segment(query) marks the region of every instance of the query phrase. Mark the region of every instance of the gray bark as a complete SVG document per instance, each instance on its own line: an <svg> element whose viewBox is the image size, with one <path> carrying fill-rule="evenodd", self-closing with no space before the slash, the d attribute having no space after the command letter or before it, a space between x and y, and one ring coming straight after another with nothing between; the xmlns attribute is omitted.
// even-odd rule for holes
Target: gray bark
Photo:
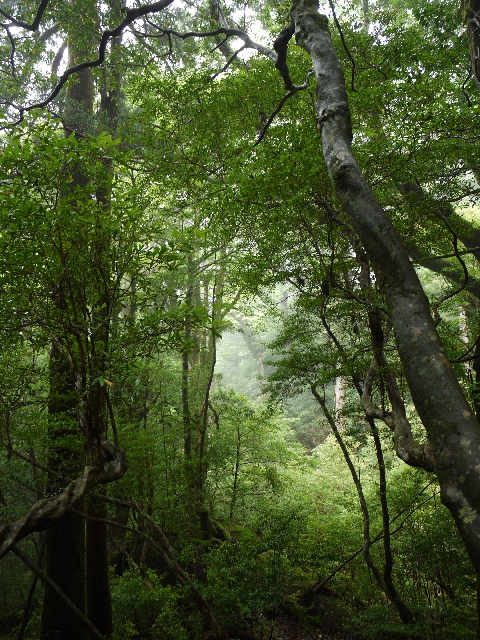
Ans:
<svg viewBox="0 0 480 640"><path fill-rule="evenodd" d="M296 0L293 4L292 15L297 43L310 55L317 80L317 122L322 137L324 158L338 197L343 204L350 220L368 255L389 309L397 346L415 406L432 444L434 467L440 484L442 501L451 511L476 570L480 575L480 471L477 466L480 447L480 427L450 366L432 319L428 302L404 245L385 212L374 196L354 158L351 147L352 130L344 77L333 47L326 17L319 14L317 0Z"/></svg>

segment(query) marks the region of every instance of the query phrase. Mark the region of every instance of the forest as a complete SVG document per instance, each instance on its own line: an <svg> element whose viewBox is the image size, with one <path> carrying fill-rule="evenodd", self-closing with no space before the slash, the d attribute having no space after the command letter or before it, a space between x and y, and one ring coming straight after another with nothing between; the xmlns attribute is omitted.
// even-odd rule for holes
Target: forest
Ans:
<svg viewBox="0 0 480 640"><path fill-rule="evenodd" d="M472 640L480 638L480 143L480 0L138 0L0 0L0 640L221 640Z"/></svg>

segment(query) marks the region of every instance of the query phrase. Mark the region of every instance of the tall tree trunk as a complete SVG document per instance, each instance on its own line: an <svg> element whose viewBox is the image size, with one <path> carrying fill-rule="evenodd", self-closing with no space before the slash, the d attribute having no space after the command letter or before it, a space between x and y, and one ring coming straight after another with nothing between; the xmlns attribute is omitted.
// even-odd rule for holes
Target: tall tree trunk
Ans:
<svg viewBox="0 0 480 640"><path fill-rule="evenodd" d="M108 549L108 525L102 521L108 517L105 503L91 497L87 502L86 539L86 574L87 614L89 619L103 635L109 638L113 632L113 619L109 572ZM120 61L121 35L111 40L110 55L116 69L110 76L105 73L100 92L101 97L99 121L107 131L114 135L118 122L121 76L119 69ZM110 330L111 306L110 301L104 295L96 305L100 310L94 321L96 325L92 334L92 351L96 368L92 375L92 379L105 376L106 359ZM90 407L92 430L98 443L107 436L107 418L106 387L98 384L91 389ZM106 283L110 278L107 253L110 242L108 235L104 234L96 240L98 244L97 253L100 271ZM102 207L104 216L109 216L111 208L111 193L110 184L106 183L97 192L97 201ZM121 0L110 1L112 23L116 24L120 21L122 5ZM105 159L105 165L111 175L111 160ZM103 457L99 449L99 464L103 464Z"/></svg>
<svg viewBox="0 0 480 640"><path fill-rule="evenodd" d="M461 0L461 4L464 22L466 23L467 29L467 36L469 44L471 62L476 84L480 88L480 0Z"/></svg>
<svg viewBox="0 0 480 640"><path fill-rule="evenodd" d="M86 567L87 617L104 636L110 637L113 632L112 603L110 590L108 552L107 545L108 540L107 535L108 533L106 523L98 520L93 520L89 518L86 525L87 529L86 544ZM92 497L87 498L87 513L89 517L104 519L108 517L106 512L105 503Z"/></svg>
<svg viewBox="0 0 480 640"><path fill-rule="evenodd" d="M72 363L59 341L54 339L50 355L49 437L52 449L48 465L58 473L55 477L49 476L46 491L47 495L54 494L63 489L73 477L78 474L83 464L83 449L75 416L75 377ZM83 614L86 609L85 584L85 531L83 518L76 513L69 512L45 532L46 573ZM73 640L88 640L88 634L84 627L66 604L57 597L50 588L45 587L43 599L40 640L57 640L64 637ZM83 505L79 504L76 509L81 510ZM78 447L72 446L76 439Z"/></svg>
<svg viewBox="0 0 480 640"><path fill-rule="evenodd" d="M49 478L48 493L53 493L65 487L71 478L77 476L84 462L83 446L73 447L72 439L81 439L81 430L75 417L77 384L84 389L86 378L85 367L81 365L77 371L73 359L59 339L55 337L50 356L50 394L49 407L50 423L58 431L58 425L69 424L68 430L60 428L60 434L68 432L69 442L59 440L57 434L52 431L50 437L53 448L49 465L58 471L59 475L53 483ZM69 512L45 533L47 574L68 597L82 614L86 614L85 529L84 519L80 514ZM45 588L41 624L41 640L57 640L62 637L77 640L87 640L89 634L71 610L49 588ZM85 69L78 74L78 80L69 87L67 94L65 117L65 135L82 135L90 129L93 112L93 79L90 69ZM83 55L88 55L88 47L83 43L76 42L75 38L69 37L69 65L73 67ZM74 173L72 183L65 188L65 198L73 189L86 186L86 180L81 170ZM59 286L68 288L69 274L66 267L63 279ZM76 300L70 299L71 311L75 313ZM78 343L83 339L77 335L77 344L80 352L83 347ZM76 509L81 512L84 508L84 500Z"/></svg>
<svg viewBox="0 0 480 640"><path fill-rule="evenodd" d="M292 13L297 43L310 55L317 79L317 118L322 137L324 158L338 197L343 204L348 216L368 255L389 309L398 350L416 409L426 429L433 451L435 470L440 484L442 501L451 511L476 571L480 577L480 471L478 467L478 452L480 448L480 427L449 364L431 316L429 304L400 237L366 182L356 162L351 149L352 130L344 77L331 42L327 18L319 14L317 0L294 0Z"/></svg>

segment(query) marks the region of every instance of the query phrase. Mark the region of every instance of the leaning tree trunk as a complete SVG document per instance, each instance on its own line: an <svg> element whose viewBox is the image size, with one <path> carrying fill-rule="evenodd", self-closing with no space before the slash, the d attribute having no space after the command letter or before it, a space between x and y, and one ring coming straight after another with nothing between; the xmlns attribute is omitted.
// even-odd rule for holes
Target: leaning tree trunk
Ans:
<svg viewBox="0 0 480 640"><path fill-rule="evenodd" d="M478 576L480 572L480 471L478 464L480 445L480 427L449 364L431 316L429 304L403 243L382 207L375 198L356 162L351 149L352 130L344 78L332 44L326 16L319 14L317 0L294 0L292 13L297 43L310 55L317 80L317 111L318 126L322 136L324 158L338 197L343 204L347 214L369 257L390 312L397 346L412 397L433 449L434 465L440 486L442 500L452 513Z"/></svg>

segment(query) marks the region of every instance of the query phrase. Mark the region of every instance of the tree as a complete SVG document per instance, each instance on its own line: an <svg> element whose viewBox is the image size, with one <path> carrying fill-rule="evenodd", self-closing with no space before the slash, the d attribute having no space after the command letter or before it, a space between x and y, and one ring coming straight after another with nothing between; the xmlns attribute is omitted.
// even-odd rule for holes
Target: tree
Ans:
<svg viewBox="0 0 480 640"><path fill-rule="evenodd" d="M354 256L355 283L348 289L365 307L373 357L372 377L381 369L390 407L375 406L367 383L361 390L361 398L368 420L383 419L394 430L397 454L408 464L436 471L443 501L451 511L480 580L480 506L478 502L480 476L476 467L477 450L480 446L480 429L469 401L448 361L427 297L410 258L420 248L407 246L366 181L351 150L352 125L343 73L332 44L327 17L319 15L316 1L294 1L289 19L283 6L276 17L268 16L268 8L259 4L259 12L273 20L291 20L274 42L273 50L254 42L242 28L230 28L228 13L221 27L211 29L211 10L206 20L190 11L176 12L167 1L125 9L124 15L96 32L99 56L69 67L55 83L40 83L38 101L19 105L28 99L25 91L14 98L15 52L12 48L6 83L5 116L18 115L16 127L31 110L52 104L71 77L105 65L107 44L130 26L139 46L131 47L132 59L142 61L141 47L160 57L164 45L168 43L168 53L182 65L188 61L192 38L202 39L196 53L203 73L213 79L205 45L208 37L226 37L218 46L224 55L226 39L236 37L248 48L263 54L279 71L287 92L275 106L270 99L270 118L255 105L266 98L259 82L272 81L274 70L254 60L232 71L239 49L220 67L226 78L199 88L197 77L189 66L179 85L169 76L174 67L162 74L157 85L174 97L185 96L182 107L165 105L146 114L153 130L162 117L163 135L159 152L149 160L160 165L150 173L162 179L164 192L174 185L180 200L183 192L196 193L206 226L214 216L217 204L223 205L225 233L230 241L237 235L228 228L229 217L246 206L236 196L244 191L251 205L257 197L252 188L268 171L256 162L261 154L257 145L274 131L274 117L293 97L308 100L309 82L313 72L317 81L315 115L322 136L323 154L334 192L322 181L326 197L313 187L308 176L298 178L314 193L308 202L322 210L322 218L305 230L315 236L319 227L338 219L347 221L342 253L346 261ZM429 437L425 443L415 441L409 424L403 399L385 349L389 323L393 328L398 353L415 407ZM439 200L404 173L395 177L396 192L413 208L437 207ZM10 24L4 27L9 44L14 40L10 30L13 26L34 32L45 18L52 22L59 8L44 1L37 7L30 6L33 22L13 18L8 11L1 11ZM301 289L305 280L301 272L295 273L282 255L266 256L258 269L271 272L261 280L263 286L275 282L281 270L283 278ZM463 276L454 268L447 274L453 282L460 280L466 289L468 276L458 248L459 237L476 254L467 228L457 234L452 223L456 216L448 206L439 216L454 238L454 255L463 267ZM292 82L286 48L293 35L314 66L301 85ZM185 455L192 456L188 381L190 328L188 313L184 325L184 397ZM203 135L188 141L189 117L199 124L218 118L219 112L229 123L229 129L199 129ZM228 112L239 108L239 95L253 76L248 120L237 121ZM477 5L469 3L464 8L475 66ZM329 280L322 280L316 297L322 304L330 287L339 285L328 271ZM204 420L200 432L200 450L205 436L209 385L199 412ZM461 159L463 175L478 169L473 155ZM106 386L103 367L99 367L97 379L96 398L104 398L99 389ZM221 98L223 108L213 113L202 113L203 104L216 105ZM285 129L291 137L295 132L295 120L286 118ZM190 307L195 283L188 281L186 307ZM294 170L284 168L284 180L298 181ZM276 239L271 225L262 241L266 245ZM305 58L295 55L292 70L303 68ZM365 12L361 33L368 40L368 16ZM279 204L270 196L272 207L292 206L287 197ZM174 134L178 147L171 151L166 140ZM132 97L142 84L137 77L132 82ZM376 113L364 118L383 127ZM246 250L247 241L238 240L239 251ZM250 148L250 155L246 164L241 153ZM144 18L143 31L132 24ZM325 246L315 248L320 262ZM341 33L348 57L355 63ZM259 130L253 153L254 129ZM440 258L440 269L451 256ZM342 273L345 280L350 277L348 268ZM166 25L165 15L177 28ZM63 362L60 352L52 361ZM101 295L86 305L95 306ZM103 457L97 437L98 457ZM183 158L180 172L174 167ZM208 148L207 163L201 158ZM159 166L168 170L160 177ZM432 171L432 182L439 176ZM71 408L62 406L62 414Z"/></svg>
<svg viewBox="0 0 480 640"><path fill-rule="evenodd" d="M480 487L475 467L476 451L480 445L480 428L451 368L436 330L427 299L401 240L366 183L351 152L351 127L343 76L332 47L326 19L319 17L316 3L299 3L293 7L292 17L295 24L297 41L311 56L315 68L329 79L329 83L317 81L317 112L321 128L325 160L337 192L369 257L387 303L400 356L413 400L431 443L433 465L441 486L442 500L452 512L478 574L480 575L480 517L477 513L477 498ZM404 442L405 451L411 463L425 467L429 452L417 449L414 442ZM405 417L395 397L395 390L391 385L388 391L394 415L400 426ZM379 343L375 356L378 363L383 361Z"/></svg>

